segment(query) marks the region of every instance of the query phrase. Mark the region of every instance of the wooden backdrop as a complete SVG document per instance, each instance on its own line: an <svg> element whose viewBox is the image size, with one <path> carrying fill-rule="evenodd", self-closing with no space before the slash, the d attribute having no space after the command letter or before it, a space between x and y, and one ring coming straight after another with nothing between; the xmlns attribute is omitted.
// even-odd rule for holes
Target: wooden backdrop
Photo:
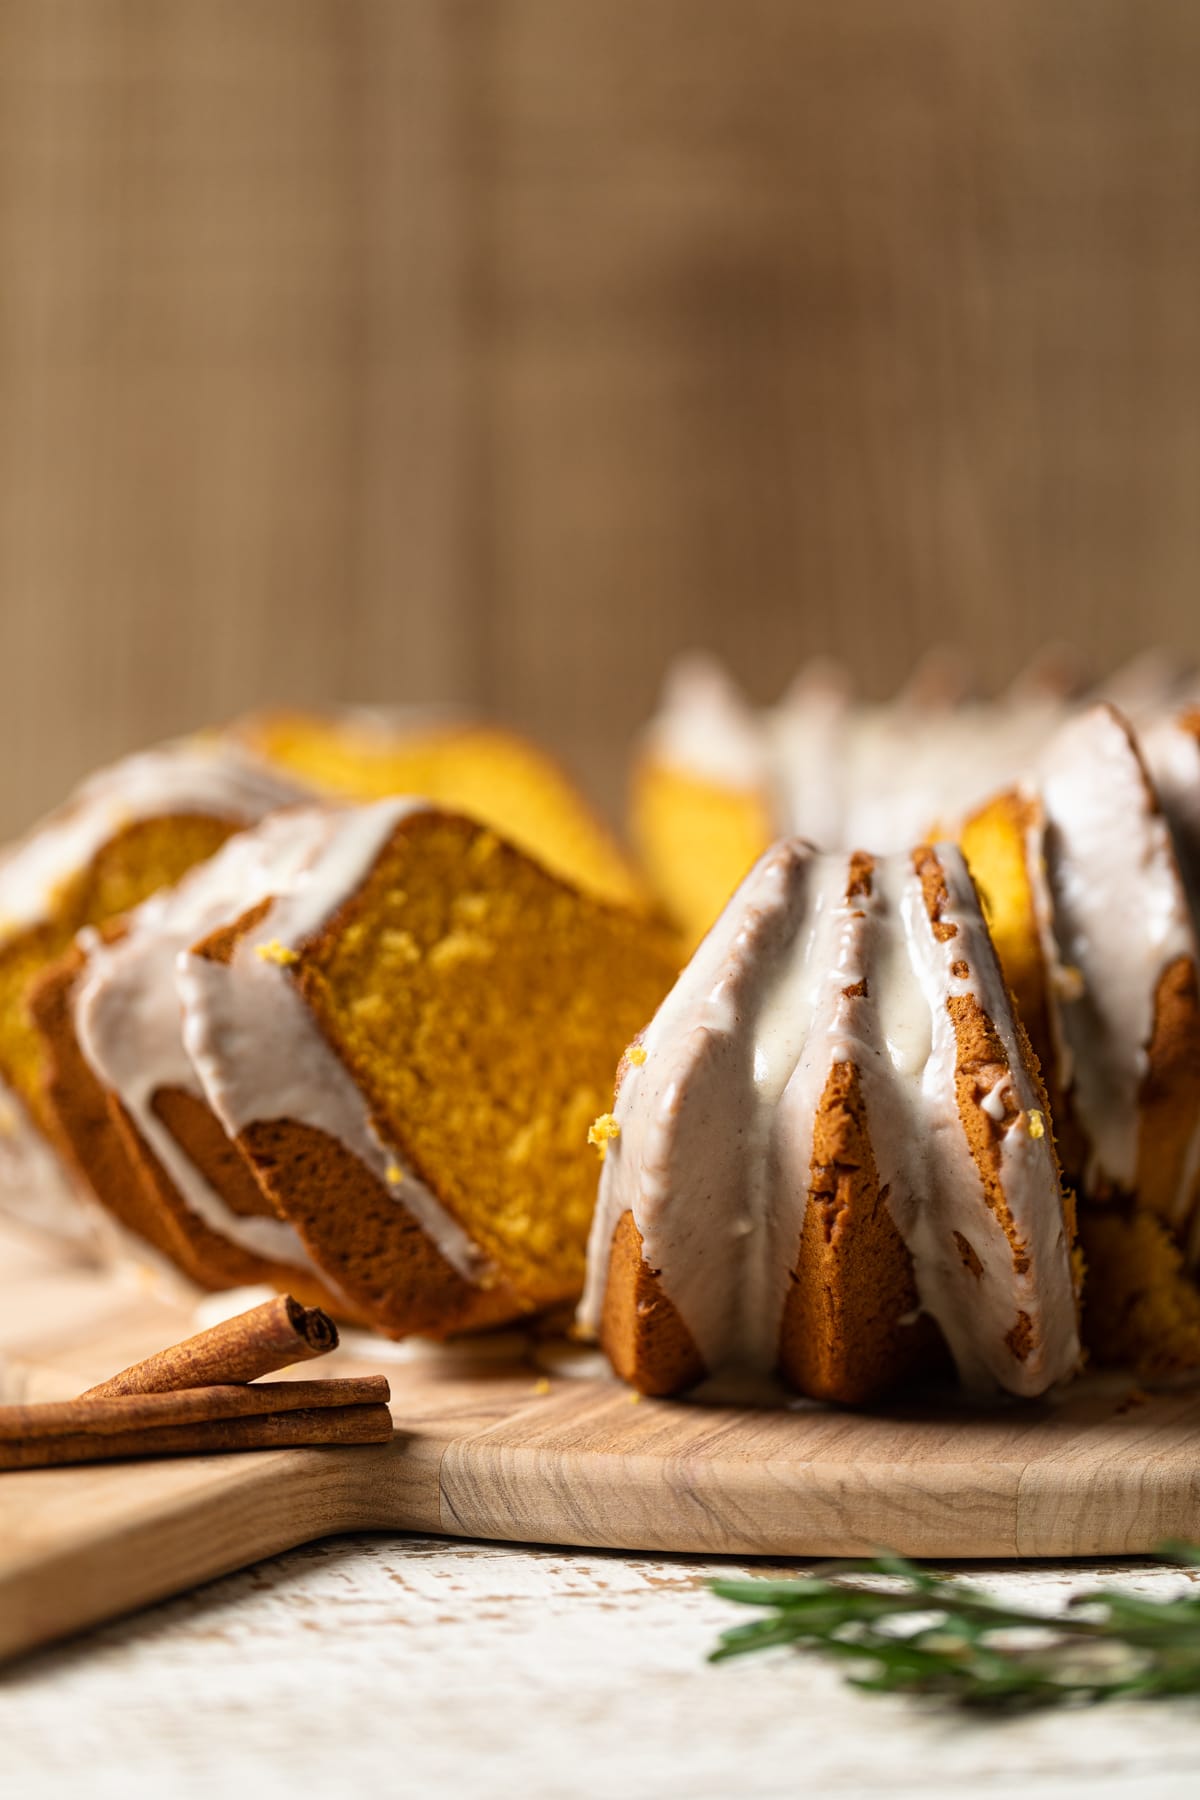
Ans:
<svg viewBox="0 0 1200 1800"><path fill-rule="evenodd" d="M0 827L22 824L95 760L259 700L460 698L511 717L554 743L610 802L618 793L625 735L648 710L665 657L683 641L714 645L766 697L805 650L841 650L883 691L930 641L957 638L998 681L1047 635L1077 639L1104 662L1155 636L1200 654L1200 7L1185 0L180 0L0 0Z"/></svg>

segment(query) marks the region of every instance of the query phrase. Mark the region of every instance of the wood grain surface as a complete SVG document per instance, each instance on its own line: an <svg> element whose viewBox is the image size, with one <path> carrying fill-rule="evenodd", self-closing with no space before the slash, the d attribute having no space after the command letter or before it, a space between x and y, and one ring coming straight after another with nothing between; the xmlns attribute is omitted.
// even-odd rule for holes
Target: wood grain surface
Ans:
<svg viewBox="0 0 1200 1800"><path fill-rule="evenodd" d="M882 1546L933 1558L1109 1556L1150 1552L1171 1536L1200 1537L1200 1394L1191 1390L1146 1397L1121 1379L1078 1385L1059 1403L974 1410L946 1396L868 1413L839 1412L806 1404L762 1410L641 1400L563 1346L513 1336L454 1348L406 1351L360 1338L321 1365L332 1373L382 1367L392 1380L396 1437L387 1448L286 1451L8 1474L0 1479L0 1654L13 1654L309 1540L351 1530L425 1531L471 1538L651 1551L778 1556L857 1554ZM195 1327L189 1306L94 1273L20 1261L19 1248L3 1242L7 1309L0 1341L0 1394L9 1399L55 1398L76 1391Z"/></svg>
<svg viewBox="0 0 1200 1800"><path fill-rule="evenodd" d="M1003 681L1047 635L1076 639L1103 665L1155 637L1200 654L1200 10L1183 0L1017 0L995 7L923 0L404 0L0 0L0 656L4 701L0 833L26 822L100 758L259 701L464 699L542 734L614 805L630 730L646 715L666 657L684 641L709 642L766 698L805 651L837 650L883 692L931 641L957 637L978 656L985 685Z"/></svg>

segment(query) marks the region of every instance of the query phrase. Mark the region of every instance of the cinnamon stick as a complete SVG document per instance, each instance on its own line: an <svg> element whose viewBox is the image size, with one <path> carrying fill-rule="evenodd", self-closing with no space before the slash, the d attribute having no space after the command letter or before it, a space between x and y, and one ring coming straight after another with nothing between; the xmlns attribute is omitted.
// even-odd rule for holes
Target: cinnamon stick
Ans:
<svg viewBox="0 0 1200 1800"><path fill-rule="evenodd" d="M149 1456L192 1455L294 1446L384 1444L392 1438L392 1421L388 1406L379 1403L315 1408L245 1417L224 1417L110 1433L79 1432L56 1436L28 1437L0 1442L0 1471L46 1467Z"/></svg>
<svg viewBox="0 0 1200 1800"><path fill-rule="evenodd" d="M60 1402L0 1405L0 1447L6 1442L87 1433L105 1436L139 1429L249 1416L264 1416L303 1410L387 1403L391 1393L387 1379L379 1375L366 1377L221 1386L131 1395L84 1397Z"/></svg>
<svg viewBox="0 0 1200 1800"><path fill-rule="evenodd" d="M138 1363L90 1389L81 1398L149 1393L249 1382L295 1363L320 1356L336 1348L339 1335L335 1323L320 1309L305 1308L291 1296L282 1295Z"/></svg>

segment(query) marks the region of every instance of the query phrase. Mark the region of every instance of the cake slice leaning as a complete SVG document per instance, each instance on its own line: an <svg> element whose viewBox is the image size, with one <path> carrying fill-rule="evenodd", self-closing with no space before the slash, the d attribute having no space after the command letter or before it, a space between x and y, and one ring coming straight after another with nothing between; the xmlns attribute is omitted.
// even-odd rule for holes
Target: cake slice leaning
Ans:
<svg viewBox="0 0 1200 1800"><path fill-rule="evenodd" d="M396 1336L416 1331L441 1336L506 1321L577 1298L594 1189L585 1138L622 1047L669 986L677 967L667 944L642 916L579 893L482 826L419 802L395 800L345 811L294 889L244 913L181 959L178 975L188 1053L213 1110L311 1256L375 1327Z"/></svg>
<svg viewBox="0 0 1200 1800"><path fill-rule="evenodd" d="M49 1050L48 1097L59 1127L102 1204L138 1237L165 1256L192 1281L211 1290L265 1282L347 1318L355 1309L316 1269L294 1229L281 1219L206 1101L184 1046L174 962L200 936L270 894L295 884L334 825L329 808L289 808L271 815L255 828L235 835L208 861L191 871L177 886L146 901L106 934L88 934L40 984L33 1004Z"/></svg>
<svg viewBox="0 0 1200 1800"><path fill-rule="evenodd" d="M265 712L240 720L230 728L232 737L272 766L283 769L319 793L345 801L364 802L414 793L487 824L561 877L597 897L646 911L651 903L640 876L601 820L546 751L509 730L437 709L415 708L347 708L327 713Z"/></svg>
<svg viewBox="0 0 1200 1800"><path fill-rule="evenodd" d="M1072 1206L1063 1191L1037 1067L1015 1015L961 855L949 845L905 856L820 855L801 840L780 842L755 867L621 1066L591 1240L581 1328L599 1337L617 1372L645 1393L673 1393L706 1377L779 1376L806 1395L861 1404L950 1355L967 1384L1035 1395L1075 1371L1079 1358Z"/></svg>
<svg viewBox="0 0 1200 1800"><path fill-rule="evenodd" d="M105 925L209 856L234 831L298 797L300 790L287 776L266 769L218 738L194 737L131 756L90 777L63 806L0 857L0 1209L56 1235L90 1237L93 1210L86 1205L87 1183L71 1172L45 1090L47 1053L29 1004L36 982L69 951L76 933Z"/></svg>

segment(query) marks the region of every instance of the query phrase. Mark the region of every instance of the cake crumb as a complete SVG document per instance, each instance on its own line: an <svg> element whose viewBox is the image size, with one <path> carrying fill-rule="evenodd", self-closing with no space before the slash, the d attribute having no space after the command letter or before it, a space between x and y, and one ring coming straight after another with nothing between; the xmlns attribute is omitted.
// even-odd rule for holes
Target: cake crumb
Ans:
<svg viewBox="0 0 1200 1800"><path fill-rule="evenodd" d="M620 1135L620 1124L611 1112L606 1112L597 1117L589 1128L587 1142L598 1149L601 1162L605 1161L609 1143Z"/></svg>
<svg viewBox="0 0 1200 1800"><path fill-rule="evenodd" d="M357 995L351 1003L351 1010L355 1018L369 1022L384 1019L387 1013L387 998L382 992L376 991Z"/></svg>
<svg viewBox="0 0 1200 1800"><path fill-rule="evenodd" d="M630 1064L636 1067L644 1066L647 1059L647 1051L641 1043L633 1043L627 1049L625 1055Z"/></svg>
<svg viewBox="0 0 1200 1800"><path fill-rule="evenodd" d="M486 919L488 911L488 898L484 893L467 892L456 896L452 909L455 915L470 924L480 924Z"/></svg>
<svg viewBox="0 0 1200 1800"><path fill-rule="evenodd" d="M495 944L477 933L466 930L452 930L432 947L429 953L429 962L436 971L440 972L466 962L488 960L495 955Z"/></svg>
<svg viewBox="0 0 1200 1800"><path fill-rule="evenodd" d="M639 1404L644 1396L637 1390L631 1390L627 1397L628 1403L633 1404Z"/></svg>
<svg viewBox="0 0 1200 1800"><path fill-rule="evenodd" d="M1028 1115L1028 1129L1030 1137L1036 1140L1043 1138L1045 1134L1044 1114L1039 1109L1031 1109Z"/></svg>
<svg viewBox="0 0 1200 1800"><path fill-rule="evenodd" d="M541 1396L549 1395L551 1391L551 1384L549 1379L543 1376L535 1382L531 1390L534 1395Z"/></svg>
<svg viewBox="0 0 1200 1800"><path fill-rule="evenodd" d="M385 1169L385 1179L389 1185L395 1186L401 1184L404 1178L404 1170L397 1162L391 1161Z"/></svg>
<svg viewBox="0 0 1200 1800"><path fill-rule="evenodd" d="M255 953L260 960L282 967L293 965L300 960L297 952L281 943L277 937L267 942L261 943L255 946Z"/></svg>
<svg viewBox="0 0 1200 1800"><path fill-rule="evenodd" d="M390 927L384 929L380 935L381 947L409 963L419 962L421 954L418 944L410 931L400 928Z"/></svg>

